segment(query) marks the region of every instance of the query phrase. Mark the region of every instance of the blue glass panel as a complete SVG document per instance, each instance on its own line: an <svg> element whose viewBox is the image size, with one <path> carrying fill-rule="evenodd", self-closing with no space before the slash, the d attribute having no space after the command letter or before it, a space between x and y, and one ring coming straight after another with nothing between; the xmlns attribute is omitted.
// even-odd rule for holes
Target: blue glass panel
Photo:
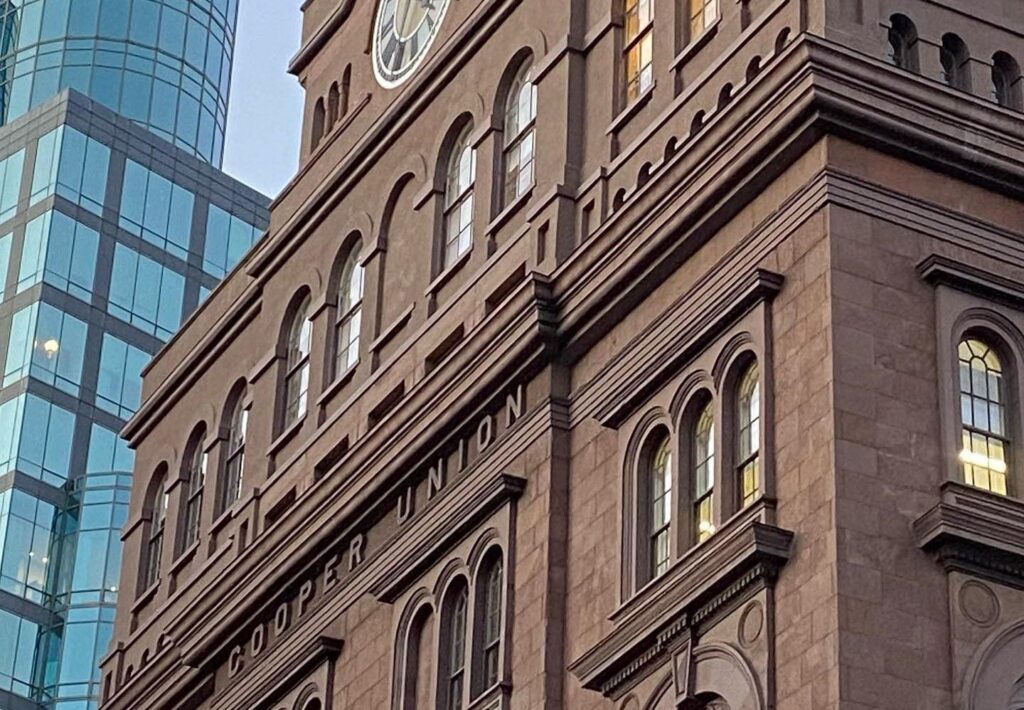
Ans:
<svg viewBox="0 0 1024 710"><path fill-rule="evenodd" d="M99 233L59 212L50 211L35 219L26 226L23 250L17 285L18 292L44 281L85 301L91 301L99 238Z"/></svg>
<svg viewBox="0 0 1024 710"><path fill-rule="evenodd" d="M124 419L129 418L137 409L141 401L141 372L151 357L147 353L126 343L111 335L105 333L101 355L96 404L102 409Z"/></svg>
<svg viewBox="0 0 1024 710"><path fill-rule="evenodd" d="M0 162L0 222L5 221L13 217L16 211L23 170L25 151L21 150Z"/></svg>

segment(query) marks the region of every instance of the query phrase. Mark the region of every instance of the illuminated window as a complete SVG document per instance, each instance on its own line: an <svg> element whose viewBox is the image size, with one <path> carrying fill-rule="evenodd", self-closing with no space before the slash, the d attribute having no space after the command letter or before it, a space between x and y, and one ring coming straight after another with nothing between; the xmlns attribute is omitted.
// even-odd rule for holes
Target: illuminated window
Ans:
<svg viewBox="0 0 1024 710"><path fill-rule="evenodd" d="M737 413L737 471L741 506L745 507L756 500L760 494L759 448L760 436L760 399L759 370L756 362L747 368L739 382L736 405Z"/></svg>
<svg viewBox="0 0 1024 710"><path fill-rule="evenodd" d="M652 0L625 0L625 89L627 102L633 102L653 85L653 10Z"/></svg>
<svg viewBox="0 0 1024 710"><path fill-rule="evenodd" d="M360 357L360 338L362 307L364 284L364 270L358 259L361 246L358 242L351 247L341 268L338 286L334 341L335 345L334 378L339 377L356 365Z"/></svg>
<svg viewBox="0 0 1024 710"><path fill-rule="evenodd" d="M712 402L708 402L697 416L692 435L692 448L694 479L694 496L693 500L696 541L701 542L707 539L715 532L714 513L715 457L715 428Z"/></svg>
<svg viewBox="0 0 1024 710"><path fill-rule="evenodd" d="M472 247L472 238L476 153L470 142L471 125L467 125L461 132L452 149L449 159L446 180L444 207L445 243L444 247L443 266L447 267L453 264Z"/></svg>
<svg viewBox="0 0 1024 710"><path fill-rule="evenodd" d="M649 516L649 534L648 538L650 561L650 573L652 578L660 576L667 570L670 560L670 532L672 521L672 459L669 435L665 431L653 450L648 466L648 495L650 503Z"/></svg>
<svg viewBox="0 0 1024 710"><path fill-rule="evenodd" d="M718 0L688 0L689 4L689 37L691 41L697 38L713 25L718 18L719 13Z"/></svg>
<svg viewBox="0 0 1024 710"><path fill-rule="evenodd" d="M309 318L310 299L307 295L293 314L286 343L286 368L284 384L285 400L284 427L286 427L300 420L306 413L308 396L312 324Z"/></svg>
<svg viewBox="0 0 1024 710"><path fill-rule="evenodd" d="M504 148L503 153L504 175L504 204L508 205L527 192L534 185L537 96L536 87L532 80L532 70L529 62L525 62L518 72L507 97L504 116Z"/></svg>
<svg viewBox="0 0 1024 710"><path fill-rule="evenodd" d="M1006 384L1003 367L998 355L986 342L969 336L961 341L958 348L962 435L962 447L959 456L965 483L1001 495L1007 495L1008 463L1011 443L1008 435L1006 404Z"/></svg>

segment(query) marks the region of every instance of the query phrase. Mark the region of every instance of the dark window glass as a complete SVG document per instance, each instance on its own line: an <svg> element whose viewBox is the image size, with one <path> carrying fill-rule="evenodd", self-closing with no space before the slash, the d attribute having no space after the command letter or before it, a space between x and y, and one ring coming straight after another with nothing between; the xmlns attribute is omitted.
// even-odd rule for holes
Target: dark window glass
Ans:
<svg viewBox="0 0 1024 710"><path fill-rule="evenodd" d="M483 580L484 585L482 649L483 654L482 665L482 689L485 690L497 683L500 677L500 652L502 617L502 562L500 557L495 557Z"/></svg>
<svg viewBox="0 0 1024 710"><path fill-rule="evenodd" d="M312 333L312 324L309 318L310 298L306 296L294 314L286 342L286 364L284 384L285 401L284 420L285 427L296 422L306 415L310 365L309 361Z"/></svg>

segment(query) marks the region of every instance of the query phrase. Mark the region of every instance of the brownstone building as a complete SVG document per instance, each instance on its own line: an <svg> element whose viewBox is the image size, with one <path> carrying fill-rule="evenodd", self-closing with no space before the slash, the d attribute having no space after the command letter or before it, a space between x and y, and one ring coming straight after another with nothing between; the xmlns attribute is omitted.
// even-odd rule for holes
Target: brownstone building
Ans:
<svg viewBox="0 0 1024 710"><path fill-rule="evenodd" d="M144 405L123 433L138 451L114 645L103 664L105 709L302 710L698 710L893 709L1021 710L1024 706L1024 125L1020 65L1024 57L1024 2L999 0L306 0L303 45L290 66L308 92L301 171L274 204L269 232L173 339L146 372Z"/></svg>

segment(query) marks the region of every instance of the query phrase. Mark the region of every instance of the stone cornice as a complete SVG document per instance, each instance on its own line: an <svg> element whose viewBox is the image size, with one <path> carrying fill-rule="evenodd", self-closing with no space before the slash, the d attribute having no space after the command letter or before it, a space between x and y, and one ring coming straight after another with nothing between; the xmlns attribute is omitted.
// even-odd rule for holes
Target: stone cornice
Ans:
<svg viewBox="0 0 1024 710"><path fill-rule="evenodd" d="M934 255L928 257L918 265L918 272L925 281L933 285L944 285L1019 309L1024 308L1024 289L1019 283L982 269L944 256Z"/></svg>
<svg viewBox="0 0 1024 710"><path fill-rule="evenodd" d="M646 587L613 614L614 630L571 664L569 669L585 687L615 698L641 679L651 666L665 658L683 637L686 630L697 627L724 608L728 608L750 588L758 589L774 582L777 572L790 557L793 534L761 521L767 513L762 502L734 518L703 545L699 546L679 560L660 578Z"/></svg>
<svg viewBox="0 0 1024 710"><path fill-rule="evenodd" d="M913 527L919 547L935 554L947 569L956 569L1024 589L1024 503L952 481L943 485L941 502L915 521Z"/></svg>

